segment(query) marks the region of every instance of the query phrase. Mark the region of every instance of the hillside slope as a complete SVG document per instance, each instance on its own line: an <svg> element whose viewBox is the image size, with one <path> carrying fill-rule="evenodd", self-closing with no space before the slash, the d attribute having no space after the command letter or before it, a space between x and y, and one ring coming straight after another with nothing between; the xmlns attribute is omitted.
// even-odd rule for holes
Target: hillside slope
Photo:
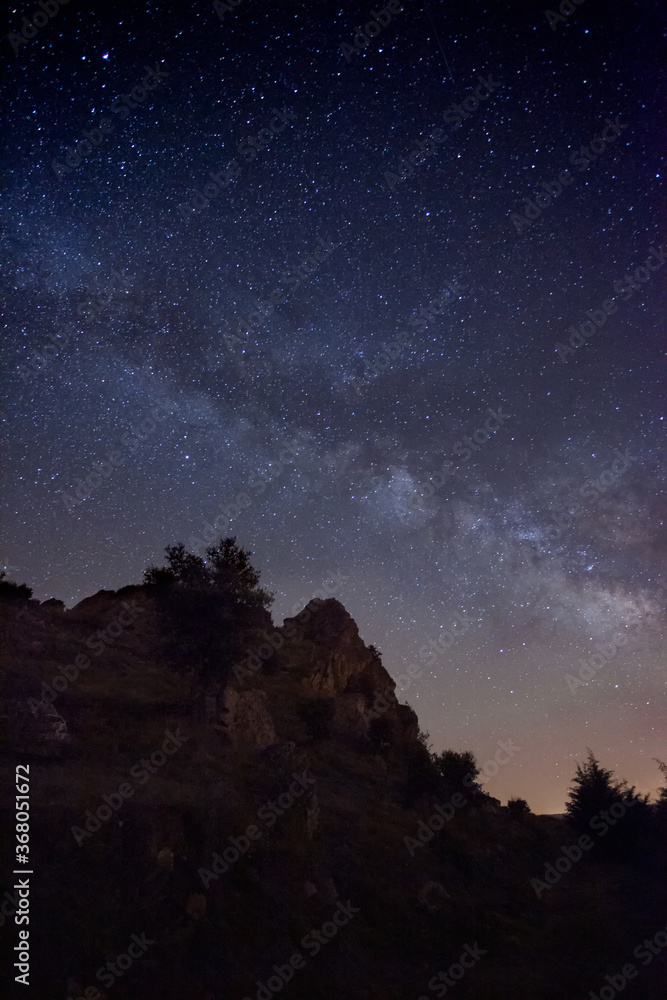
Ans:
<svg viewBox="0 0 667 1000"><path fill-rule="evenodd" d="M2 606L6 629L3 708L10 730L1 765L11 788L17 763L30 765L32 996L77 1000L266 999L279 994L294 1000L413 1000L450 995L478 1000L575 1000L600 989L646 935L663 927L664 864L651 860L633 868L586 860L539 897L531 884L574 838L561 819L528 815L517 819L484 794L469 792L460 803L435 773L411 708L397 703L393 681L342 605L334 600L312 601L303 612L277 629L266 610L248 611L235 622L245 652L225 682L193 683L193 677L170 670L164 611L152 586L100 592L67 612L59 602L13 601ZM654 959L626 996L660 1000L661 958ZM4 936L15 934L11 903L3 910Z"/></svg>

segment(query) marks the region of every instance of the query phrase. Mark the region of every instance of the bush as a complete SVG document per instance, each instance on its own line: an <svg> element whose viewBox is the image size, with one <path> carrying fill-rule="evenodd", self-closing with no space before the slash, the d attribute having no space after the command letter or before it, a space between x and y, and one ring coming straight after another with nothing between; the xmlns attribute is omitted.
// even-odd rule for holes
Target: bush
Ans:
<svg viewBox="0 0 667 1000"><path fill-rule="evenodd" d="M425 743L419 740L411 749L408 759L407 774L404 787L403 798L403 803L406 808L412 807L423 798L438 794L442 783L440 774L433 757ZM429 734L424 734L427 741Z"/></svg>
<svg viewBox="0 0 667 1000"><path fill-rule="evenodd" d="M520 819L526 816L530 815L531 811L526 799L515 797L508 800L507 807L513 819Z"/></svg>
<svg viewBox="0 0 667 1000"><path fill-rule="evenodd" d="M0 600L13 601L20 600L27 601L31 599L33 593L32 589L25 584L18 584L12 581L5 579L6 574L3 570L0 574Z"/></svg>
<svg viewBox="0 0 667 1000"><path fill-rule="evenodd" d="M480 772L474 756L470 751L457 752L452 750L446 750L433 758L435 764L450 792L481 789L475 780ZM468 780L464 784L464 778Z"/></svg>

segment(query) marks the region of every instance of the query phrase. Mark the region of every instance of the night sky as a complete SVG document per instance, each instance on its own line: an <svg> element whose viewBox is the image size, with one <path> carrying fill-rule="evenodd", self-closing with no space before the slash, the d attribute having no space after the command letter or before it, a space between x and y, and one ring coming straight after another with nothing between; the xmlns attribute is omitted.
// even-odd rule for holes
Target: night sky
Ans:
<svg viewBox="0 0 667 1000"><path fill-rule="evenodd" d="M395 679L413 662L422 668L401 697L414 706L436 749L471 749L481 764L507 739L522 749L484 785L492 796L523 795L535 811L559 812L576 763L590 745L603 762L646 792L659 785L655 756L664 756L664 673L660 662L664 549L661 518L659 351L665 249L659 229L659 4L587 0L550 23L540 4L412 2L359 35L381 6L267 2L104 5L72 0L44 25L4 39L7 139L3 167L8 280L4 283L5 477L1 556L10 577L71 605L93 592L134 582L176 540L201 549L206 531L236 535L276 597L272 612L278 624L329 583ZM39 6L12 6L6 31L18 33Z"/></svg>

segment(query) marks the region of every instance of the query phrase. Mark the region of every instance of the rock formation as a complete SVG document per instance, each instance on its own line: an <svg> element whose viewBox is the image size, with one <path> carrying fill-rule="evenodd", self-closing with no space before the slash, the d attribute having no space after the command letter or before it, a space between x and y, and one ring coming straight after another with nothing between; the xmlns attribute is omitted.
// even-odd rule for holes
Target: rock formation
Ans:
<svg viewBox="0 0 667 1000"><path fill-rule="evenodd" d="M31 943L33 996L128 1000L260 1000L281 994L287 1000L391 1000L434 995L428 984L470 945L484 953L456 989L472 1000L559 1000L584 994L599 981L591 973L591 953L609 970L663 919L657 871L634 893L619 894L614 873L591 880L583 863L567 877L586 890L572 894L558 886L545 900L535 900L529 881L573 839L560 818L513 817L486 795L472 795L447 823L433 810L450 795L423 744L414 710L396 700L394 682L343 606L334 599L315 601L277 628L266 611L249 608L213 627L192 600L182 629L169 620L155 587L127 587L117 592L103 590L65 611L56 600L0 602L6 636L1 714L9 724L7 752L0 759L5 785L13 788L17 761L30 771L30 851L37 875L31 885ZM132 937L151 942L144 954L110 981L98 974L126 952ZM658 997L658 961L642 974L646 997ZM6 892L0 916L9 934L18 899ZM558 950L534 931L540 921L558 934ZM610 934L596 916L614 911L614 935ZM14 816L5 806L2 822L13 830Z"/></svg>

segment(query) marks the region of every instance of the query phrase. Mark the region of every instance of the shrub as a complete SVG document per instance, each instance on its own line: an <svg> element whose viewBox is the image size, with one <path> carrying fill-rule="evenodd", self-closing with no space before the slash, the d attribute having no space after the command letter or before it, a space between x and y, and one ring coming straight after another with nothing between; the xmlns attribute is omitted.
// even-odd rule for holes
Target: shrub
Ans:
<svg viewBox="0 0 667 1000"><path fill-rule="evenodd" d="M435 764L446 784L448 789L452 792L477 789L479 790L479 785L474 781L481 772L471 751L461 751L445 750L433 758ZM464 784L466 777L468 781Z"/></svg>
<svg viewBox="0 0 667 1000"><path fill-rule="evenodd" d="M404 787L403 802L405 807L411 807L422 798L437 794L442 783L440 774L433 757L425 744L419 740L410 750L408 761L407 774ZM428 740L428 734L424 735Z"/></svg>
<svg viewBox="0 0 667 1000"><path fill-rule="evenodd" d="M531 811L526 799L515 797L508 800L507 807L513 819L520 819L530 814Z"/></svg>
<svg viewBox="0 0 667 1000"><path fill-rule="evenodd" d="M13 581L5 580L6 572L0 571L0 599L7 601L13 601L20 600L27 601L31 599L33 593L32 589L25 584L18 584Z"/></svg>

